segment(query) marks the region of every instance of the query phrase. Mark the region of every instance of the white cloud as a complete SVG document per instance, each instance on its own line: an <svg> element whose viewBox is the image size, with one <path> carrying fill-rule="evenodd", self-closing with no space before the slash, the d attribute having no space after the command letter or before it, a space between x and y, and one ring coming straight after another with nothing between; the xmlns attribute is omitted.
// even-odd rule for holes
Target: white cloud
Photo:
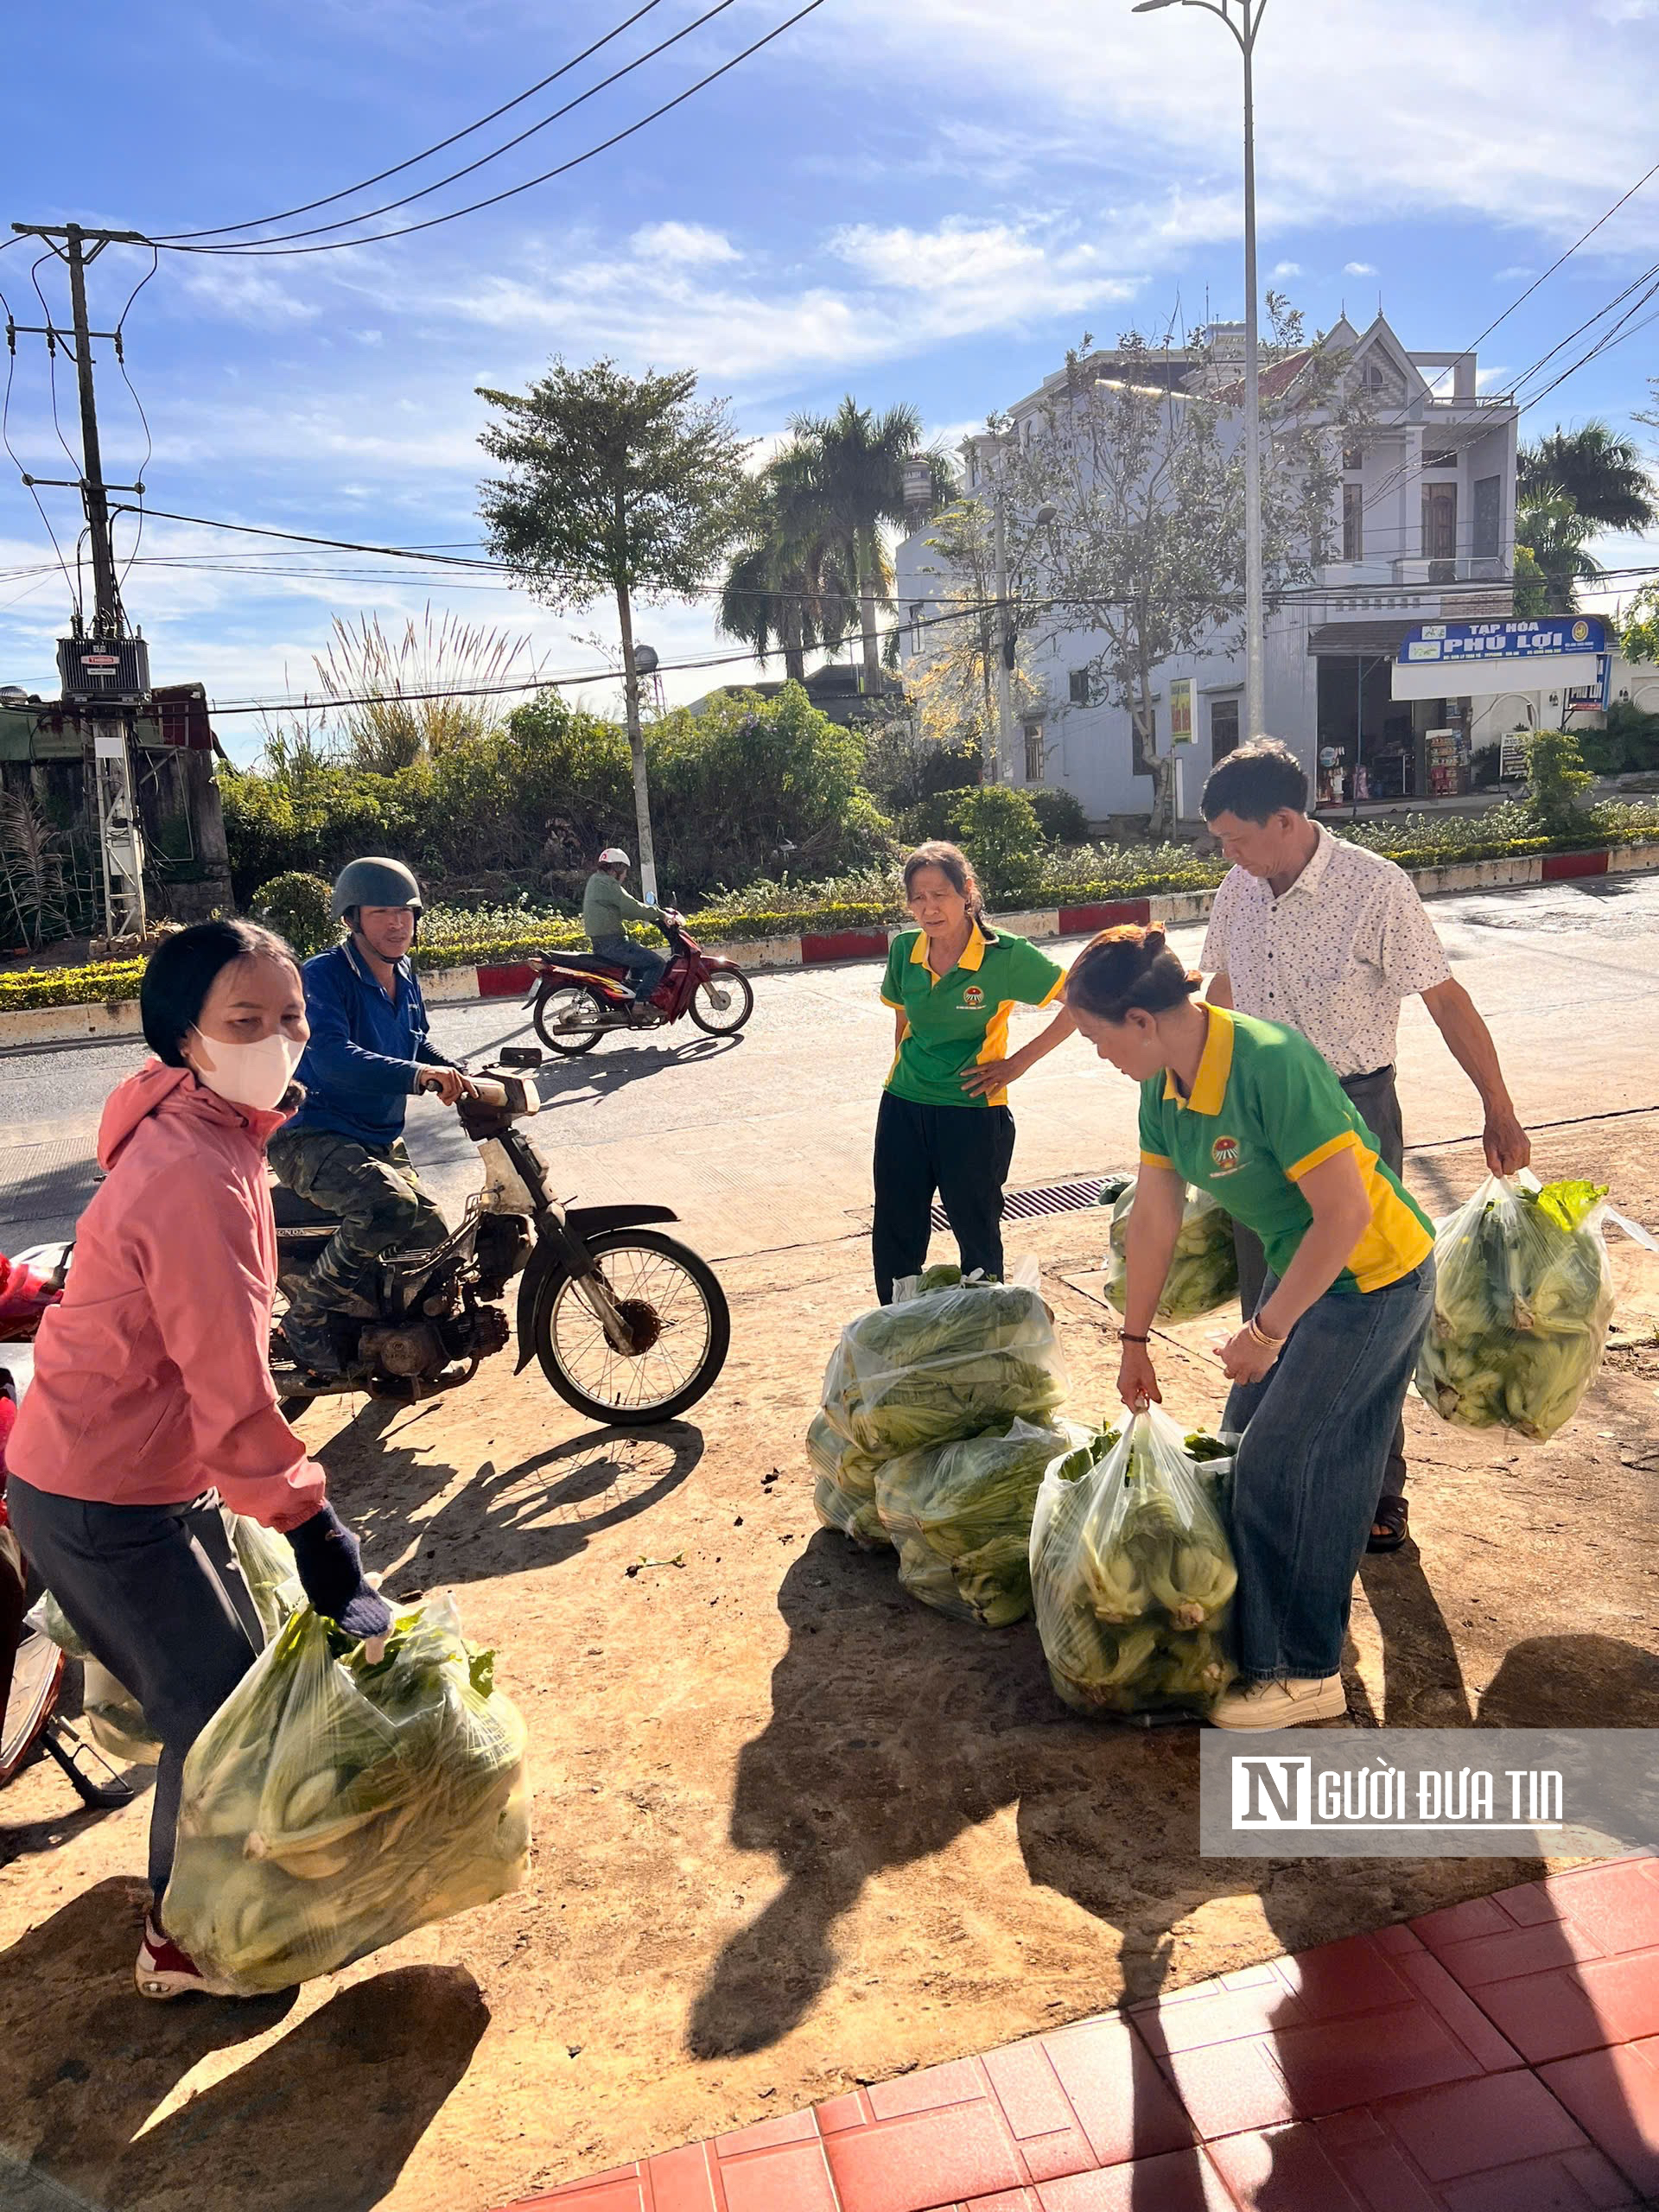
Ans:
<svg viewBox="0 0 1659 2212"><path fill-rule="evenodd" d="M1496 283L1522 282L1529 280L1538 273L1530 267L1522 265L1510 265L1494 272L1492 281Z"/></svg>
<svg viewBox="0 0 1659 2212"><path fill-rule="evenodd" d="M1299 276L1303 273L1301 264L1291 260L1281 260L1274 265L1272 274L1276 278L1288 278Z"/></svg>
<svg viewBox="0 0 1659 2212"><path fill-rule="evenodd" d="M190 297L230 320L268 328L302 324L316 319L321 308L260 270L231 260L194 259L182 279L182 290Z"/></svg>
<svg viewBox="0 0 1659 2212"><path fill-rule="evenodd" d="M636 230L629 242L632 250L639 258L696 266L734 263L742 257L724 233L703 226L668 220Z"/></svg>
<svg viewBox="0 0 1659 2212"><path fill-rule="evenodd" d="M1344 274L1355 276L1375 276L1377 272L1376 265L1362 261L1351 260L1344 264Z"/></svg>

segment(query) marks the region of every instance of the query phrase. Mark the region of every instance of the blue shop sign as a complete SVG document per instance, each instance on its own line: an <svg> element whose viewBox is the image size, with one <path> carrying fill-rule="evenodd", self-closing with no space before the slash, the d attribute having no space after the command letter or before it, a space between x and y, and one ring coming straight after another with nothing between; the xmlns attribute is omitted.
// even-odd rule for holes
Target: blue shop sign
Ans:
<svg viewBox="0 0 1659 2212"><path fill-rule="evenodd" d="M1606 652L1605 625L1599 616L1569 616L1521 620L1422 624L1411 629L1400 648L1397 660L1402 664L1504 662L1520 664Z"/></svg>

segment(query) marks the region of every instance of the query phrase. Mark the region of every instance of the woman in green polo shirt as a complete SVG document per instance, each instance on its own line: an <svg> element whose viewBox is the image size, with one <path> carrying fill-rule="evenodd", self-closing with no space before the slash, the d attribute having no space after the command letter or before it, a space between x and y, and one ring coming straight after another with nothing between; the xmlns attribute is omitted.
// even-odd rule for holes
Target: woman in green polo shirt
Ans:
<svg viewBox="0 0 1659 2212"><path fill-rule="evenodd" d="M1205 1190L1263 1242L1269 1269L1260 1301L1222 1353L1231 1386L1223 1425L1240 1433L1231 1517L1239 1577L1234 1618L1241 1681L1211 1715L1216 1726L1274 1729L1341 1715L1346 1708L1339 1668L1354 1573L1366 1548L1377 1487L1433 1301L1433 1231L1322 1057L1299 1033L1194 1001L1200 983L1166 947L1162 929L1130 927L1103 931L1079 955L1066 980L1066 1004L1097 1053L1141 1084L1141 1173L1128 1243L1120 1394L1128 1407L1160 1396L1147 1340L1180 1225L1186 1182Z"/></svg>
<svg viewBox="0 0 1659 2212"><path fill-rule="evenodd" d="M916 849L904 867L906 899L918 927L893 938L880 995L895 1014L895 1055L880 1107L874 1147L874 1265L879 1298L890 1302L894 1282L925 1267L936 1190L959 1245L963 1271L1002 1274L1001 1211L1016 1131L1007 1102L1007 1085L1072 1033L1075 1024L1065 1010L1019 1054L1007 1054L1008 1017L1015 1005L1046 1007L1059 997L1065 972L1028 940L990 928L971 866L957 847L935 841Z"/></svg>

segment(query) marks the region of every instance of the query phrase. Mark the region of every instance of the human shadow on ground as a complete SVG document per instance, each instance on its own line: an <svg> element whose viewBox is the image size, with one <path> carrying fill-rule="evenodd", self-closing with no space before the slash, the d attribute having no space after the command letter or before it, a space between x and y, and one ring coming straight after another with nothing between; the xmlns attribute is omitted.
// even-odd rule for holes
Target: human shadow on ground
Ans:
<svg viewBox="0 0 1659 2212"><path fill-rule="evenodd" d="M702 1432L688 1422L671 1421L649 1428L607 1427L593 1429L503 1468L486 1459L470 1478L455 1488L458 1470L418 1456L422 1496L412 1501L398 1478L394 1449L372 1488L344 1510L364 1545L367 1566L387 1574L389 1586L399 1592L562 1566L582 1554L597 1534L643 1514L678 1489L698 1466L705 1447ZM442 1502L427 1510L435 1495Z"/></svg>
<svg viewBox="0 0 1659 2212"><path fill-rule="evenodd" d="M890 1554L860 1554L822 1530L785 1575L779 1599L791 1638L773 1675L772 1718L741 1755L731 1822L734 1843L776 1855L785 1886L755 1921L732 1939L693 2005L688 2042L699 2056L762 2050L798 2024L835 1973L835 1926L877 1873L938 1854L957 1835L1016 1802L1019 1839L1030 1880L1069 1897L1116 1931L1125 2000L1156 1995L1169 1976L1176 1926L1216 1897L1256 1893L1283 1949L1294 1950L1392 1918L1393 1884L1369 1861L1324 1861L1317 1879L1266 1878L1262 1861L1202 1859L1198 1852L1198 1729L1186 1725L1145 1730L1080 1719L1055 1699L1031 1624L993 1633L950 1621L918 1605L896 1584ZM1468 1725L1470 1714L1449 1633L1415 1553L1387 1562L1395 1580L1371 1592L1385 1639L1388 1725ZM918 1684L948 1685L948 1695L918 1694Z"/></svg>
<svg viewBox="0 0 1659 2212"><path fill-rule="evenodd" d="M235 2002L191 1999L167 2005L144 2003L130 1980L144 1891L139 1885L107 1881L86 1892L21 1940L0 1961L0 2072L9 2092L0 2109L0 2202L48 2206L59 2187L78 2200L143 2212L213 2202L252 2212L365 2212L381 2201L469 2063L489 2015L473 1977L459 1967L402 1967L340 1990L294 2028L151 2127L149 2118L202 2059L280 2028L294 1994Z"/></svg>

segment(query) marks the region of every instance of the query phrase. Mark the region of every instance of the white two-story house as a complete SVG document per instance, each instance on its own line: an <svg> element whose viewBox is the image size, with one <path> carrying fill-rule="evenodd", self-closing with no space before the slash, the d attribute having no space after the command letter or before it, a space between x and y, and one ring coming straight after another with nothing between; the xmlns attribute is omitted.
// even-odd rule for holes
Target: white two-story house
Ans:
<svg viewBox="0 0 1659 2212"><path fill-rule="evenodd" d="M1325 341L1349 357L1349 373L1364 388L1364 421L1343 448L1338 511L1331 517L1330 559L1268 617L1264 642L1265 730L1293 745L1325 793L1392 799L1430 797L1433 764L1467 743L1480 702L1464 698L1394 701L1391 676L1396 653L1414 624L1502 619L1512 611L1517 409L1511 399L1480 395L1474 355L1408 352L1381 317L1362 334L1343 321ZM1093 824L1148 813L1154 777L1125 709L1093 696L1085 665L1101 648L1098 636L1073 631L1030 650L1026 665L1040 695L1020 711L1001 765L1007 781L1059 785L1075 794ZM1243 737L1243 654L1218 636L1214 650L1166 662L1157 672L1156 751L1168 752L1170 682L1191 679L1192 744L1182 748L1185 814L1194 816L1205 773ZM905 664L913 668L934 647L925 620L951 582L942 556L928 543L930 519L918 510L894 559ZM1225 435L1242 438L1242 387L1223 365L1243 351L1234 326L1208 331L1203 348L1168 357L1163 369L1173 390L1208 388L1226 404ZM1065 382L1064 372L1007 410L1014 427L1046 413ZM1269 396L1294 398L1297 357L1268 371ZM970 448L968 489L990 494ZM1039 568L1026 588L1040 594Z"/></svg>

